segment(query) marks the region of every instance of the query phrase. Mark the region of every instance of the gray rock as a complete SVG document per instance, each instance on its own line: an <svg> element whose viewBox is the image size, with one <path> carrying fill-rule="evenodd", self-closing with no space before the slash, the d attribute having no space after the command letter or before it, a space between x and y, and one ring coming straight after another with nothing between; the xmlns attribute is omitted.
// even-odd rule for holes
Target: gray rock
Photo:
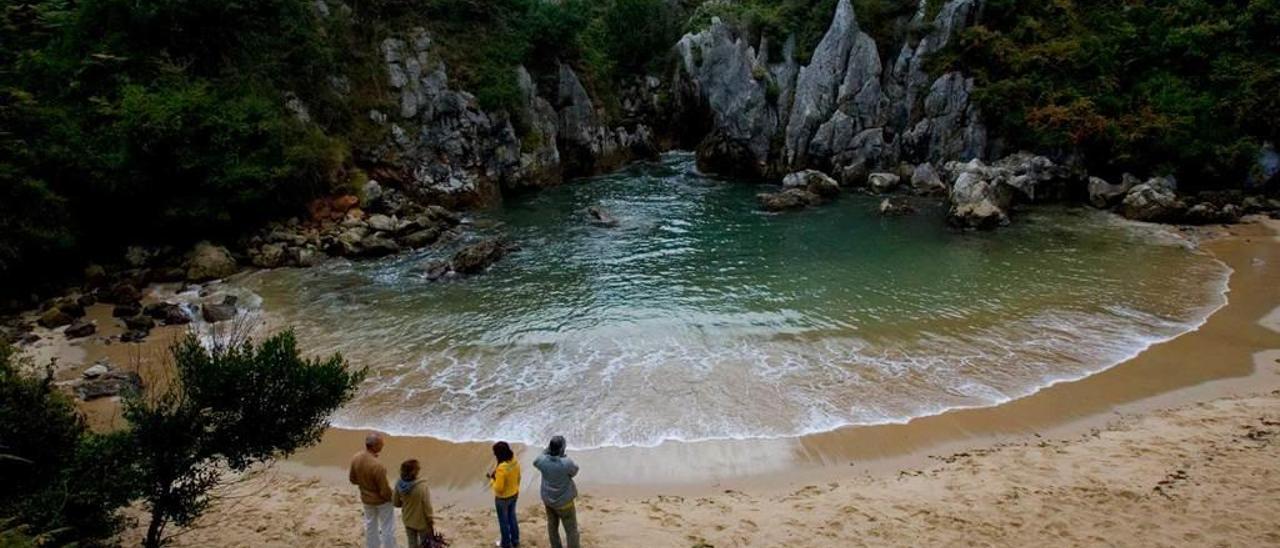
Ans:
<svg viewBox="0 0 1280 548"><path fill-rule="evenodd" d="M453 273L451 263L446 260L434 260L422 265L419 269L425 278L433 281L443 279L449 276Z"/></svg>
<svg viewBox="0 0 1280 548"><path fill-rule="evenodd" d="M111 370L109 362L102 361L98 361L83 372L82 377L86 379L95 379L110 372Z"/></svg>
<svg viewBox="0 0 1280 548"><path fill-rule="evenodd" d="M225 247L214 245L208 242L199 242L188 256L186 265L187 269L186 276L188 281L195 282L201 282L228 277L238 272L238 266L231 254Z"/></svg>
<svg viewBox="0 0 1280 548"><path fill-rule="evenodd" d="M134 284L122 282L114 285L106 291L100 293L101 301L110 304L127 304L137 302L141 300L141 293Z"/></svg>
<svg viewBox="0 0 1280 548"><path fill-rule="evenodd" d="M932 163L928 162L924 162L914 167L910 180L912 188L917 194L931 194L945 192L946 186L939 176Z"/></svg>
<svg viewBox="0 0 1280 548"><path fill-rule="evenodd" d="M399 223L395 218L380 214L375 214L370 216L365 220L368 227L376 231L385 232L395 232L399 227Z"/></svg>
<svg viewBox="0 0 1280 548"><path fill-rule="evenodd" d="M872 190L878 193L888 193L895 189L899 184L901 180L897 174L882 172L877 173L872 173L869 177L868 181Z"/></svg>
<svg viewBox="0 0 1280 548"><path fill-rule="evenodd" d="M959 166L959 173L951 188L948 221L954 226L964 228L989 229L1009 224L1008 210L1012 202L1013 193L1011 188L1001 183L987 167L976 160Z"/></svg>

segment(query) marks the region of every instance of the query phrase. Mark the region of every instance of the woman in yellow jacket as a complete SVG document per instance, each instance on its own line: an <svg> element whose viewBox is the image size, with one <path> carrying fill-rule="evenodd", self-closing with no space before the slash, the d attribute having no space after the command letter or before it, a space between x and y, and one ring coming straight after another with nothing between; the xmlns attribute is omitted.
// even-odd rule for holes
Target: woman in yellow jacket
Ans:
<svg viewBox="0 0 1280 548"><path fill-rule="evenodd" d="M503 548L517 548L519 544L519 533L516 512L516 505L521 480L519 463L515 460L513 451L506 442L501 441L493 444L493 453L497 462L495 469L488 474L494 496L501 537L499 545Z"/></svg>

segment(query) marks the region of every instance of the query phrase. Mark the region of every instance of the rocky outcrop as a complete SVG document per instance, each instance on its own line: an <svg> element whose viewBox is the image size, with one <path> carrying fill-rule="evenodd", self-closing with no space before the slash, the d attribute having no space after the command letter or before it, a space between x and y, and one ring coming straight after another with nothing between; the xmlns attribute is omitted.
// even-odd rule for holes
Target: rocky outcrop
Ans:
<svg viewBox="0 0 1280 548"><path fill-rule="evenodd" d="M1090 204L1100 209L1107 209L1118 205L1132 188L1139 182L1129 174L1125 174L1120 184L1112 184L1099 177L1090 177L1086 188Z"/></svg>
<svg viewBox="0 0 1280 548"><path fill-rule="evenodd" d="M984 158L989 149L987 132L972 98L973 80L955 72L932 79L924 69L925 61L949 42L955 32L974 21L978 0L949 0L932 20L926 20L924 5L908 25L907 40L891 67L885 67L874 40L860 29L851 0L839 1L830 26L812 54L809 64L800 68L788 49L781 64L769 65L766 42L753 50L731 27L716 19L708 30L684 36L677 47L681 60L680 74L692 82L676 91L696 95L685 103L706 109L711 128L698 148L699 165L703 170L733 175L771 176L807 168L821 169L839 177L845 185L862 185L869 173L896 165L900 160L936 162ZM704 117L690 113L690 120Z"/></svg>
<svg viewBox="0 0 1280 548"><path fill-rule="evenodd" d="M951 180L948 218L952 225L964 228L988 229L1008 224L1010 220L1010 207L1016 203L1034 203L1064 198L1072 184L1079 179L1071 169L1056 164L1047 158L1027 153L1018 153L1002 159L990 166L976 159L966 163L950 162L944 167Z"/></svg>
<svg viewBox="0 0 1280 548"><path fill-rule="evenodd" d="M779 87L787 84L778 81L790 74L795 64L789 48L782 66L769 68L766 43L759 53L719 18L715 18L709 28L702 32L685 35L676 46L681 62L678 82L689 110L688 117L710 119L708 133L698 146L699 165L703 170L748 177L764 177L770 173L770 161L774 136L779 132Z"/></svg>
<svg viewBox="0 0 1280 548"><path fill-rule="evenodd" d="M877 193L887 193L893 191L899 184L901 179L897 174L882 172L877 173L873 173L869 176L868 181L871 190Z"/></svg>
<svg viewBox="0 0 1280 548"><path fill-rule="evenodd" d="M840 194L840 187L836 181L822 172L815 170L807 170L788 174L783 180L783 191L757 194L757 200L763 210L772 212L776 212L799 209L822 204L831 201Z"/></svg>
<svg viewBox="0 0 1280 548"><path fill-rule="evenodd" d="M806 170L789 174L783 180L783 189L802 189L823 199L832 199L838 196L841 191L839 184L831 177L817 170Z"/></svg>
<svg viewBox="0 0 1280 548"><path fill-rule="evenodd" d="M771 212L778 212L790 210L801 209L823 203L821 197L803 188L792 188L774 193L762 193L757 195L757 200L763 210Z"/></svg>

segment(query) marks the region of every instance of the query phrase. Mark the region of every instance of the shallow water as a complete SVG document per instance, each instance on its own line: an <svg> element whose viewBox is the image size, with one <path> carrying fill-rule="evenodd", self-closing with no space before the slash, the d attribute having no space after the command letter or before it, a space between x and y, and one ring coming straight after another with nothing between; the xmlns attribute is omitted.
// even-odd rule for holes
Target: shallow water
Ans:
<svg viewBox="0 0 1280 548"><path fill-rule="evenodd" d="M1014 226L991 233L955 233L944 226L941 210L924 202L919 216L880 218L872 197L847 195L831 206L778 216L756 211L753 185L698 176L689 154L669 154L659 162L517 198L477 219L481 232L504 232L524 248L479 277L441 282L422 280L415 267L452 249L433 250L371 262L332 262L317 268L262 271L233 282L262 296L262 312L271 326L294 326L308 351L341 352L372 371L356 399L336 415L334 424L461 441L502 439L529 442L564 433L576 447L654 445L661 441L794 436L852 425L898 422L955 408L993 405L1112 366L1152 344L1192 329L1223 303L1227 268L1160 227L1129 223L1089 209L1039 208L1022 214ZM583 211L600 204L620 221L616 228L592 225Z"/></svg>

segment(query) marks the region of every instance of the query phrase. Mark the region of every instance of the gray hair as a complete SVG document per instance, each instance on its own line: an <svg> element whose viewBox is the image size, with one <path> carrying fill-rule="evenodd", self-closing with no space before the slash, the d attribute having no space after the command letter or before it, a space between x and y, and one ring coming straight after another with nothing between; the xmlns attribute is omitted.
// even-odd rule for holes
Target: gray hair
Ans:
<svg viewBox="0 0 1280 548"><path fill-rule="evenodd" d="M368 448L372 447L382 440L382 437L379 433L374 432L368 433L365 438L365 447Z"/></svg>

